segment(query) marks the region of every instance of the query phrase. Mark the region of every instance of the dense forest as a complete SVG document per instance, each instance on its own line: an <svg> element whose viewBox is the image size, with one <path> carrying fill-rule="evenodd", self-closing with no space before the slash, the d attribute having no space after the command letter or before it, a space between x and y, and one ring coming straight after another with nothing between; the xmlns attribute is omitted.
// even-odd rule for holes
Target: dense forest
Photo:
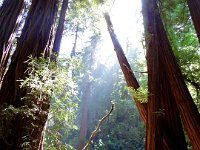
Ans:
<svg viewBox="0 0 200 150"><path fill-rule="evenodd" d="M0 150L107 150L200 150L200 29L200 0L194 0L63 0L0 0Z"/></svg>

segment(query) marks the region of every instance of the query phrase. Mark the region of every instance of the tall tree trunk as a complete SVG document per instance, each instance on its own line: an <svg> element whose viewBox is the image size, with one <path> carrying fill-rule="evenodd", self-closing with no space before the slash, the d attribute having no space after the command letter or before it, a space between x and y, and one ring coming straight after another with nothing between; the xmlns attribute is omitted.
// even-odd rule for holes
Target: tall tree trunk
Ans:
<svg viewBox="0 0 200 150"><path fill-rule="evenodd" d="M27 78L27 73L25 73L28 65L24 63L30 55L37 58L43 55L47 57L50 53L50 49L52 33L52 28L57 10L57 6L58 0L44 0L40 1L36 0L32 0L32 4L25 22L25 24L17 46L15 51L12 57L11 63L8 70L5 75L0 92L0 106L3 107L11 105L19 109L24 108L32 109L32 104L31 106L27 106L25 101L21 100L26 94L26 90L21 89L19 86L19 80ZM29 146L33 149L39 149L42 137L42 133L47 117L49 106L49 98L47 97L42 104L39 102L39 98L33 98L29 101L39 108L33 112L33 117L27 117L26 114L21 113L17 114L14 117L9 131L11 131L11 135L0 139L1 148L6 149L16 149L14 150L22 149L22 145L28 142Z"/></svg>
<svg viewBox="0 0 200 150"><path fill-rule="evenodd" d="M86 50L91 50L89 54L90 55L86 54L86 57L89 57L88 59L86 58L85 59L83 58L86 62L85 63L87 69L88 67L88 71L86 75L86 83L84 92L82 98L82 107L81 116L80 129L79 133L78 144L77 148L78 150L82 150L84 147L86 143L86 141L88 130L88 120L89 108L92 90L92 83L91 76L94 72L94 67L93 69L94 61L94 54L97 44L99 37L98 35L95 35L91 37L91 42L90 46L85 49Z"/></svg>
<svg viewBox="0 0 200 150"><path fill-rule="evenodd" d="M186 149L186 143L185 141L181 123L178 111L176 105L174 107L174 103L173 98L170 94L172 95L169 91L164 91L168 93L167 96L172 101L166 101L164 102L169 104L168 105L162 104L163 105L163 109L168 110L170 109L172 111L166 111L164 117L164 136L164 148L169 150ZM123 50L120 45L114 32L114 31L110 18L108 14L104 14L108 27L108 28L116 53L127 83L128 86L134 88L136 91L139 87L139 85L137 81L125 56ZM134 97L137 106L141 116L145 123L147 122L147 104L138 102L136 97ZM179 133L175 135L174 134L175 132Z"/></svg>
<svg viewBox="0 0 200 150"><path fill-rule="evenodd" d="M157 44L160 48L158 56L164 72L166 73L166 80L168 80L170 84L171 90L182 120L189 138L194 150L198 150L200 147L200 118L198 110L189 92L185 83L179 67L177 63L173 53L162 22L157 5L155 0L148 1L144 0L143 1L143 7L144 21L146 33L146 40L147 46L151 44L149 43L154 43L154 41L157 41ZM149 24L153 22L152 21L156 23L154 24Z"/></svg>
<svg viewBox="0 0 200 150"><path fill-rule="evenodd" d="M121 46L114 32L113 26L111 21L110 18L109 14L105 13L104 15L107 25L110 36L114 46L114 50L115 50L118 60L124 75L125 79L127 83L127 86L132 88L136 90L139 88L139 84L129 64ZM145 103L141 103L139 102L137 97L133 97L133 98L135 101L137 107L139 111L141 117L146 124L147 118L147 104Z"/></svg>
<svg viewBox="0 0 200 150"><path fill-rule="evenodd" d="M164 116L163 108L161 104L164 99L162 99L162 94L163 94L161 90L162 79L160 75L161 73L161 66L159 65L159 61L160 61L158 56L159 46L156 40L151 40L151 43L148 44L147 51L147 60L148 80L148 89L149 93L148 100L148 105L147 110L148 112L146 130L146 150L162 150L163 148L163 114ZM147 27L151 29L155 26L154 18L150 15L154 13L150 13L148 17L149 17L153 18L148 22ZM148 5L149 9L152 10L155 8L151 6L153 5Z"/></svg>
<svg viewBox="0 0 200 150"><path fill-rule="evenodd" d="M199 40L200 43L200 1L198 0L187 0L187 2L189 9L193 22L197 35L197 36Z"/></svg>
<svg viewBox="0 0 200 150"><path fill-rule="evenodd" d="M24 0L4 0L3 4L0 9L0 49L0 80L1 82L5 71L8 59L9 59L11 47L16 34L16 32L19 26L20 22L22 18L22 11L25 5L25 4Z"/></svg>
<svg viewBox="0 0 200 150"><path fill-rule="evenodd" d="M78 28L79 30L79 26L77 23L76 28L75 35L73 47L71 53L71 58L75 56L76 54L76 49L78 37L78 30L79 32Z"/></svg>
<svg viewBox="0 0 200 150"><path fill-rule="evenodd" d="M88 81L85 88L84 95L82 99L82 104L81 119L80 128L78 141L78 145L77 150L82 150L86 143L87 139L86 140L88 126L88 122L89 106L89 101L91 93L91 83L92 82Z"/></svg>
<svg viewBox="0 0 200 150"><path fill-rule="evenodd" d="M55 37L53 48L53 52L58 54L60 50L60 45L62 38L64 28L65 18L68 6L68 0L63 0L62 6L59 19L58 25Z"/></svg>

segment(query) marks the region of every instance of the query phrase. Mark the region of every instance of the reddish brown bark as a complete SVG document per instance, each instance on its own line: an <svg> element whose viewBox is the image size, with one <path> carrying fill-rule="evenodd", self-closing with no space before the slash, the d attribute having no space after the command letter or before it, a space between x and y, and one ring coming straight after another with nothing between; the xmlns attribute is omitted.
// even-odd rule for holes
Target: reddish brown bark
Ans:
<svg viewBox="0 0 200 150"><path fill-rule="evenodd" d="M82 99L82 104L81 119L80 128L78 142L77 150L82 150L86 143L87 139L86 140L88 125L88 119L89 105L89 101L91 93L91 82L88 82L85 89L84 95Z"/></svg>
<svg viewBox="0 0 200 150"><path fill-rule="evenodd" d="M187 0L187 2L189 9L192 19L197 35L197 36L199 40L200 43L200 18L199 20L200 16L200 1L198 0Z"/></svg>
<svg viewBox="0 0 200 150"><path fill-rule="evenodd" d="M159 61L160 61L158 56L159 46L157 42L158 41L152 40L148 43L147 50L147 60L148 80L148 89L149 93L148 100L148 110L147 108L148 113L147 117L146 134L146 150L159 150L163 149L163 124L164 126L163 117L163 108L161 104L164 100L162 96L163 95L163 91L161 91L161 89L162 79L160 75L162 70L161 71L161 66L159 65ZM147 17L151 17L147 25L148 28L152 30L155 25L155 23L153 18L151 14ZM150 10L155 9L150 5L148 6Z"/></svg>
<svg viewBox="0 0 200 150"><path fill-rule="evenodd" d="M113 26L109 16L108 14L104 14L105 19L107 23L109 33L114 46L115 51L117 55L118 60L124 75L125 79L127 83L127 86L132 88L136 90L139 88L139 83L138 83L136 78L128 62L121 46L118 41L114 32ZM144 121L145 123L147 119L147 104L145 103L140 103L137 99L137 97L134 97L134 99L136 103L138 109L141 117Z"/></svg>
<svg viewBox="0 0 200 150"><path fill-rule="evenodd" d="M26 106L31 109L33 106L26 105L26 102L21 99L26 95L26 90L20 89L19 87L19 83L17 80L23 79L28 76L25 72L27 68L27 64L23 63L28 59L28 56L38 57L42 56L42 52L47 57L50 53L50 40L52 32L52 28L57 10L57 6L58 0L44 0L40 1L36 0L32 0L32 4L27 17L25 23L22 33L15 51L12 57L11 63L7 72L5 75L0 92L0 105L4 107L11 105L15 106L16 108L20 108ZM47 117L49 105L49 99L47 95L43 95L47 97L41 105L41 103L38 98L33 98L29 101L33 103L39 108L32 114L36 119L32 118L20 113L14 118L13 125L10 129L12 135L6 138L0 139L0 145L3 146L3 149L16 149L14 150L22 149L21 145L25 142L30 142L31 149L39 149L42 137L42 133Z"/></svg>
<svg viewBox="0 0 200 150"><path fill-rule="evenodd" d="M185 83L179 67L177 63L173 53L162 22L161 18L159 14L159 11L156 5L156 1L154 0L149 1L143 0L143 12L144 10L143 15L145 13L144 17L144 21L146 33L146 40L147 46L152 42L157 41L156 45L160 47L158 56L160 61L159 63L162 63L163 72L165 72L166 76L166 81L168 80L170 84L171 90L182 120L194 150L198 150L200 147L200 130L199 132L200 125L200 118L198 110L195 104L194 103ZM153 20L154 24L148 24L152 22Z"/></svg>
<svg viewBox="0 0 200 150"><path fill-rule="evenodd" d="M21 18L23 7L24 9L25 4L24 0L5 0L3 3L3 4L0 9L0 49L0 80L1 82L5 71L8 59L9 59L11 47L16 34L15 34L18 28L22 17Z"/></svg>
<svg viewBox="0 0 200 150"><path fill-rule="evenodd" d="M170 101L163 101L168 104L166 105L163 103L160 104L165 111L163 127L164 135L164 149L174 150L181 149L186 149L186 145L179 115L176 105L174 105L173 97L171 93L171 91L169 91L169 83L165 80L164 84L162 88L166 88L166 92L165 89L162 90L166 93L163 97L161 94L161 99L165 98L169 100L170 98ZM127 85L137 90L139 87L139 85L137 81L125 56L122 48L117 39L115 34L114 33L113 27L108 14L105 14L105 18L107 23L109 32L118 58L120 64L124 74ZM147 104L138 103L137 98L133 98L136 100L136 104L140 113L141 116L145 123L147 122ZM175 136L174 133L177 132ZM167 110L171 110L172 111L167 111Z"/></svg>

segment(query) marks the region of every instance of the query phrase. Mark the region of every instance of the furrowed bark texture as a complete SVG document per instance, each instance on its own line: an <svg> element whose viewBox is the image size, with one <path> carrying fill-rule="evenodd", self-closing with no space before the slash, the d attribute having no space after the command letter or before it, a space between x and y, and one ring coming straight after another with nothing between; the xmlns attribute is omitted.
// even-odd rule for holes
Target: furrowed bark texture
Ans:
<svg viewBox="0 0 200 150"><path fill-rule="evenodd" d="M199 40L200 43L200 1L198 0L187 0L187 2L189 9L192 19L197 35L197 36Z"/></svg>
<svg viewBox="0 0 200 150"><path fill-rule="evenodd" d="M27 73L25 73L28 65L24 63L30 55L37 58L43 55L48 57L50 53L50 48L52 33L52 28L57 10L57 0L42 0L40 1L36 0L32 0L32 4L27 17L25 23L19 42L14 53L12 57L11 63L7 72L5 75L0 92L0 106L3 107L11 105L15 106L17 108L21 108L27 106L24 101L20 99L25 96L27 91L19 88L19 84L18 80L27 78ZM28 117L24 114L17 114L12 123L14 125L10 128L12 135L5 138L0 139L0 144L1 148L6 149L16 149L14 150L22 149L22 144L26 142L30 142L29 145L32 149L39 149L42 137L42 133L47 117L49 106L49 99L48 95L43 95L47 98L41 102L38 97L33 97L30 101L36 105L38 109L33 112L33 117ZM32 106L28 105L28 109L32 109ZM32 118L35 117L36 119Z"/></svg>
<svg viewBox="0 0 200 150"><path fill-rule="evenodd" d="M166 76L166 81L170 81L169 82L174 99L177 107L181 116L182 121L184 125L189 138L194 150L198 150L200 147L200 118L198 110L195 104L194 103L185 83L179 67L177 63L173 53L162 22L155 0L151 0L147 2L146 0L143 0L143 10L144 20L146 35L146 41L147 47L151 42L156 41L160 48L158 56L160 60L159 64L160 63L162 63L163 72L165 72ZM153 19L156 24L155 25L155 26L149 24Z"/></svg>
<svg viewBox="0 0 200 150"><path fill-rule="evenodd" d="M155 7L155 3L148 1L143 0L143 11L145 30L146 35L145 38L147 46L147 56L148 78L148 85L150 94L148 101L148 117L147 130L146 149L149 150L158 149L156 150L162 149L163 146L160 139L164 138L164 142L166 146L165 149L170 149L168 150L175 149L173 150L180 149L187 149L187 147L183 132L180 118L178 110L171 90L170 89L170 85L167 78L167 74L163 68L163 64L161 62L160 54L159 52L162 48L158 41L158 35L153 32L159 25L156 21L156 16L155 12L158 12L157 7ZM164 130L164 133L161 131ZM162 116L162 118L158 118ZM173 134L176 133L178 134Z"/></svg>
<svg viewBox="0 0 200 150"><path fill-rule="evenodd" d="M166 101L164 102L169 104L168 105L162 104L164 108L162 109L167 110L169 110L170 107L171 111L167 111L163 112L165 113L164 118L164 136L164 149L175 150L180 149L178 148L185 149L186 145L186 143L183 134L180 118L177 109L176 105L174 106L173 96L172 98L169 91L166 91L170 89L166 88L168 89L164 92L166 92L170 95L166 97L168 97L172 99L172 100L168 102ZM114 32L112 24L110 18L108 14L105 14L105 18L107 23L109 32L111 36L118 59L122 69L128 86L132 87L136 90L140 87L134 75L128 62L118 41ZM146 123L147 121L147 104L143 103L143 104L136 101L136 104L138 108L144 122ZM177 144L174 144L174 141L178 141ZM176 132L178 132L176 135L172 134ZM133 99L137 100L137 97Z"/></svg>
<svg viewBox="0 0 200 150"><path fill-rule="evenodd" d="M147 111L148 111L146 129L146 150L159 150L163 149L163 114L163 107L161 106L161 102L165 100L161 98L163 94L160 88L161 88L161 83L160 85L162 79L160 75L161 69L160 69L158 53L159 48L158 45L157 41L152 40L149 44L147 50L147 60L148 80L148 91L149 91ZM154 18L152 18L150 24L154 25ZM149 27L153 28L152 26Z"/></svg>
<svg viewBox="0 0 200 150"><path fill-rule="evenodd" d="M8 59L9 59L11 47L16 34L16 32L19 26L20 22L22 18L22 11L25 5L25 4L24 0L4 0L3 4L0 9L0 49L0 80L1 82L5 71Z"/></svg>
<svg viewBox="0 0 200 150"><path fill-rule="evenodd" d="M59 53L60 49L60 45L62 38L63 31L64 29L65 17L68 6L68 0L63 0L63 2L60 14L58 25L55 37L53 48L53 52L57 54Z"/></svg>

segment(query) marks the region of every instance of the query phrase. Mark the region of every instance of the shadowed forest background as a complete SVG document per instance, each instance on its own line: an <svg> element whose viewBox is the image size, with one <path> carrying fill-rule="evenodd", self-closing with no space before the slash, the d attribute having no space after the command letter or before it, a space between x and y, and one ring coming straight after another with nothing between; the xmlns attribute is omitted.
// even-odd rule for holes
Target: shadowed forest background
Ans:
<svg viewBox="0 0 200 150"><path fill-rule="evenodd" d="M75 150L144 150L200 150L200 50L199 46L200 38L200 0L194 0L81 0L0 0L0 149L5 150Z"/></svg>

